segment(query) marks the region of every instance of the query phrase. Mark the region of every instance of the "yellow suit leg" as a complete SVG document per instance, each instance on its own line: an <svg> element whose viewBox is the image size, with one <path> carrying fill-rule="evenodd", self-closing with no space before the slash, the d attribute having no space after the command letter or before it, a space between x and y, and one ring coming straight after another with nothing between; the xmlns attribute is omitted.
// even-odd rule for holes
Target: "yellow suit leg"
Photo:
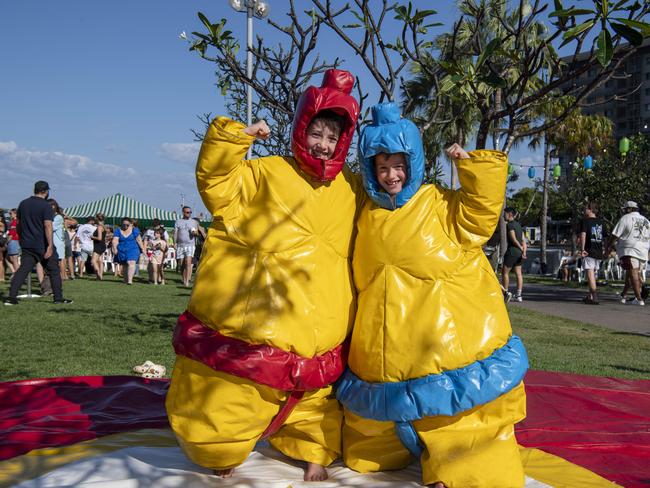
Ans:
<svg viewBox="0 0 650 488"><path fill-rule="evenodd" d="M514 424L525 417L525 397L523 391L523 384L491 402L458 415L450 417L438 416L425 418L413 423L421 441L427 446L421 457L424 484L441 481L449 488L460 488L497 487L506 488L523 487L525 481L521 458L514 434Z"/></svg>
<svg viewBox="0 0 650 488"><path fill-rule="evenodd" d="M166 406L170 423L183 450L194 463L213 469L228 469L241 464L248 456L253 449L258 439L278 412L281 405L286 397L286 393L239 377L216 371L198 362L178 355L166 401Z"/></svg>
<svg viewBox="0 0 650 488"><path fill-rule="evenodd" d="M343 458L346 465L352 469L362 473L380 471L401 469L407 466L413 459L409 452L400 441L395 430L395 424L391 422L384 422L363 418L345 409L345 419L343 429Z"/></svg>
<svg viewBox="0 0 650 488"><path fill-rule="evenodd" d="M322 389L306 392L303 397L293 410L279 431L269 438L271 445L291 458L298 459L326 466L332 463L341 453L341 434L342 414L340 405L333 395L331 385Z"/></svg>

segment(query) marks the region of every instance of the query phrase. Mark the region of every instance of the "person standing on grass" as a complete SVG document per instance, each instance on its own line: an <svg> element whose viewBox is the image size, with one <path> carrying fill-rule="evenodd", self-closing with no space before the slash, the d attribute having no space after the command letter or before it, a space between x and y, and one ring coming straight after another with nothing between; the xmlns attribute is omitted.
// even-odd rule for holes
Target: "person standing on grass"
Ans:
<svg viewBox="0 0 650 488"><path fill-rule="evenodd" d="M199 226L198 222L192 218L192 209L185 205L182 209L183 216L175 222L174 233L174 240L176 247L176 256L178 264L178 268L182 274L182 280L183 286L190 287L190 281L192 277L193 261L195 250L195 239L199 232L198 228Z"/></svg>
<svg viewBox="0 0 650 488"><path fill-rule="evenodd" d="M580 232L578 238L578 244L583 261L582 267L586 272L588 282L589 292L587 296L582 300L585 304L598 305L596 278L601 262L604 257L604 239L608 236L603 221L597 217L598 210L598 206L596 202L589 202L584 210L584 217L581 223Z"/></svg>
<svg viewBox="0 0 650 488"><path fill-rule="evenodd" d="M613 229L609 247L616 245L616 249L619 256L621 266L626 272L626 281L620 296L621 303L626 303L626 294L629 288L632 287L635 297L631 303L642 306L646 305L642 296L642 284L640 270L644 268L648 259L650 244L650 221L639 213L639 207L635 201L627 201L623 207L624 214Z"/></svg>
<svg viewBox="0 0 650 488"><path fill-rule="evenodd" d="M195 217L194 216L194 220L199 224L197 228L198 232L195 238L195 250L193 259L193 263L194 267L198 267L198 266L203 248L204 243L207 236L206 232L201 225L199 218Z"/></svg>
<svg viewBox="0 0 650 488"><path fill-rule="evenodd" d="M15 273L20 264L20 257L21 251L19 241L19 233L17 227L17 209L13 207L10 211L10 219L7 231L9 239L7 246L7 254L11 268L12 273Z"/></svg>
<svg viewBox="0 0 650 488"><path fill-rule="evenodd" d="M7 244L9 240L6 234L6 225L4 219L3 220L0 215L0 282L5 282L5 267L4 265L6 252L7 248Z"/></svg>
<svg viewBox="0 0 650 488"><path fill-rule="evenodd" d="M96 229L96 222L94 216L90 216L86 219L86 223L78 227L76 235L79 241L80 247L80 254L79 277L82 278L86 270L86 264L92 256L93 250L93 242L92 237Z"/></svg>
<svg viewBox="0 0 650 488"><path fill-rule="evenodd" d="M103 280L103 255L107 248L106 241L106 232L104 223L105 221L105 215L99 212L96 216L96 220L97 226L91 237L93 244L92 264L96 275L97 280Z"/></svg>
<svg viewBox="0 0 650 488"><path fill-rule="evenodd" d="M62 281L66 279L64 259L65 255L65 219L63 211L56 200L50 198L46 201L51 205L54 213L53 226L53 243L58 257L58 261L61 279ZM41 289L50 294L52 289L50 280L48 276L44 275L41 284Z"/></svg>
<svg viewBox="0 0 650 488"><path fill-rule="evenodd" d="M69 304L73 301L63 297L62 286L58 257L53 240L53 228L54 212L51 205L47 201L49 194L49 184L44 181L36 181L34 188L34 195L22 201L17 209L17 226L22 250L21 265L13 275L10 287L9 296L4 302L5 305L15 305L19 303L17 298L18 292L30 272L36 264L41 264L50 279L54 297L54 304Z"/></svg>
<svg viewBox="0 0 650 488"><path fill-rule="evenodd" d="M115 229L114 236L112 240L112 251L117 260L123 266L123 274L124 280L127 285L131 285L135 274L137 264L140 258L140 254L145 252L144 245L140 236L139 228L133 226L133 221L125 216L122 220L121 228Z"/></svg>
<svg viewBox="0 0 650 488"><path fill-rule="evenodd" d="M509 284L509 272L514 269L517 282L517 289L514 300L518 302L522 302L523 277L521 266L524 259L526 259L526 253L527 247L522 228L519 222L515 221L516 211L513 207L508 207L504 209L504 218L507 223L506 229L507 235L507 248L503 259L502 272L502 283L506 294L508 292Z"/></svg>
<svg viewBox="0 0 650 488"><path fill-rule="evenodd" d="M158 226L154 231L154 237L146 241L149 277L149 282L155 285L159 284L164 285L164 275L163 266L167 248L167 244L163 237L163 230Z"/></svg>

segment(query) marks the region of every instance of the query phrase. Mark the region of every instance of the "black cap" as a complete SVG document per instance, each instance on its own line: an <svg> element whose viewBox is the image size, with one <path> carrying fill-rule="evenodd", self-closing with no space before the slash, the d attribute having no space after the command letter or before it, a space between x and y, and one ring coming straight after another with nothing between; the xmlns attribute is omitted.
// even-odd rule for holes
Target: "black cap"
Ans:
<svg viewBox="0 0 650 488"><path fill-rule="evenodd" d="M40 180L35 183L34 188L34 193L42 193L47 191L50 190L49 184L45 181Z"/></svg>

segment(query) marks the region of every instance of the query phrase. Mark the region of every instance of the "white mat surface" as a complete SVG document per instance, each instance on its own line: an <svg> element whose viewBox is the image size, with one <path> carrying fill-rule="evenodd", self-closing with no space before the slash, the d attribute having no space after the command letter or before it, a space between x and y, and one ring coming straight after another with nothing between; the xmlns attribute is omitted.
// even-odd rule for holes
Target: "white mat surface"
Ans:
<svg viewBox="0 0 650 488"><path fill-rule="evenodd" d="M215 476L208 470L191 463L178 447L131 447L65 465L38 478L17 484L15 488L59 488L72 487L103 488L140 488L144 487L181 488L227 487L232 488L330 488L357 487L390 488L422 487L419 466L412 465L404 470L363 475L350 470L338 462L328 468L330 479L322 482L304 482L302 465L263 445L259 445L243 465L237 468L232 478L224 479ZM525 487L530 488L540 488L550 486L528 478Z"/></svg>

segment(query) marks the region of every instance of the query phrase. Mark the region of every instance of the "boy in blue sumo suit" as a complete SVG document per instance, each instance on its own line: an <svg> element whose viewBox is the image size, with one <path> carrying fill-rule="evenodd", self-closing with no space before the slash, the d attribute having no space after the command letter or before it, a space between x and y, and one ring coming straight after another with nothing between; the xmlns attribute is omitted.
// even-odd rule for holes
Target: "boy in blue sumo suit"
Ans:
<svg viewBox="0 0 650 488"><path fill-rule="evenodd" d="M457 166L461 189L454 191L423 183L424 157L420 133L413 123L401 117L396 105L390 103L373 106L373 122L361 132L359 150L364 186L370 198L364 206L357 222L358 233L353 258L353 273L358 296L358 308L350 345L349 368L340 380L336 395L344 407L343 454L346 465L360 472L392 470L407 466L414 455L421 463L424 483L438 487L523 487L524 474L513 425L525 417L525 393L522 381L528 366L527 354L519 338L513 335L499 283L482 250L499 221L507 177L507 157L503 152L488 150L464 151L457 143L447 150Z"/></svg>

